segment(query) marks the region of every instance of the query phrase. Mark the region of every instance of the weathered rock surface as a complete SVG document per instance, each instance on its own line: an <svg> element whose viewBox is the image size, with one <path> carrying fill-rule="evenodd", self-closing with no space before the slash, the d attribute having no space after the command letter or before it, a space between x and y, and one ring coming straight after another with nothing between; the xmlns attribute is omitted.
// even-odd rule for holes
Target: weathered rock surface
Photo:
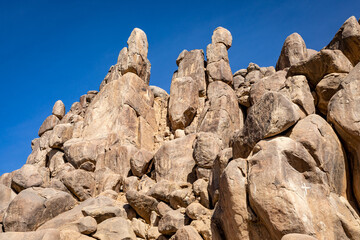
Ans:
<svg viewBox="0 0 360 240"><path fill-rule="evenodd" d="M98 225L96 233L93 236L101 240L135 240L136 236L129 222L125 219L121 217L114 217L116 218L111 218L107 220L106 220Z"/></svg>
<svg viewBox="0 0 360 240"><path fill-rule="evenodd" d="M65 115L65 107L64 103L60 100L56 101L53 107L52 114L59 118L61 120Z"/></svg>
<svg viewBox="0 0 360 240"><path fill-rule="evenodd" d="M355 66L360 60L360 25L354 16L348 18L335 35L334 39L325 47L328 49L337 50L335 49L341 50L344 54L351 62Z"/></svg>
<svg viewBox="0 0 360 240"><path fill-rule="evenodd" d="M38 134L40 137L47 131L51 130L60 122L59 118L54 115L51 115L47 117L42 124L38 132Z"/></svg>
<svg viewBox="0 0 360 240"><path fill-rule="evenodd" d="M304 41L301 36L297 33L293 33L286 38L284 43L278 60L276 66L276 70L281 70L285 68L289 67L297 63L305 60L308 58L308 54L306 46Z"/></svg>
<svg viewBox="0 0 360 240"><path fill-rule="evenodd" d="M52 218L55 217L61 213L71 209L76 204L76 200L69 194L64 192L48 188L30 188L20 192L10 204L6 211L6 215L4 219L4 225L5 231L34 231L41 225Z"/></svg>

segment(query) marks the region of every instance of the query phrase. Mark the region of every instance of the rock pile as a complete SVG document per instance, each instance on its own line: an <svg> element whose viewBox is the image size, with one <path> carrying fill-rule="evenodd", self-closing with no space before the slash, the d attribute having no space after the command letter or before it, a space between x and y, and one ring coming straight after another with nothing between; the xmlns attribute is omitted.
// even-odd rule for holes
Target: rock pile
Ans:
<svg viewBox="0 0 360 240"><path fill-rule="evenodd" d="M39 136L31 142L32 151L22 169L0 175L0 239L63 240L120 239L179 240L262 239L281 240L304 239L360 239L360 26L355 17L351 17L343 25L329 44L318 52L307 48L301 36L295 32L285 39L276 67L260 67L254 63L232 74L227 53L232 44L232 35L227 29L219 27L214 30L205 58L203 50L182 51L176 61L178 68L173 75L169 94L157 87L149 85L151 64L147 58L148 48L147 37L142 30L135 28L128 39L128 46L121 50L116 64L112 66L100 86L100 91L90 91L73 104L66 114L64 104L59 100L55 104L51 115L45 119L38 132Z"/></svg>

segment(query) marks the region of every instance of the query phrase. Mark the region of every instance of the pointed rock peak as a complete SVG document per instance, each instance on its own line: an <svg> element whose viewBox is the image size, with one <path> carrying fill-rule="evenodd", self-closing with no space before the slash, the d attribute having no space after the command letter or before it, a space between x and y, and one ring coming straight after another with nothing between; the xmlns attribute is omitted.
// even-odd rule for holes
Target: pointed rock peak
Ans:
<svg viewBox="0 0 360 240"><path fill-rule="evenodd" d="M185 55L188 51L185 49L179 54L179 55L177 59L176 58L176 63L178 67L180 63L183 59L184 59Z"/></svg>
<svg viewBox="0 0 360 240"><path fill-rule="evenodd" d="M286 38L284 43L276 66L276 70L281 70L285 68L289 67L299 62L307 59L308 57L307 49L304 41L302 37L297 33L293 33Z"/></svg>
<svg viewBox="0 0 360 240"><path fill-rule="evenodd" d="M148 44L147 37L144 31L138 28L134 28L127 42L128 46L128 51L133 53L137 53L143 57L145 59L147 58L148 50Z"/></svg>
<svg viewBox="0 0 360 240"><path fill-rule="evenodd" d="M220 26L215 29L212 36L212 43L221 43L225 44L226 48L228 49L231 47L232 43L232 36L229 30L226 29Z"/></svg>

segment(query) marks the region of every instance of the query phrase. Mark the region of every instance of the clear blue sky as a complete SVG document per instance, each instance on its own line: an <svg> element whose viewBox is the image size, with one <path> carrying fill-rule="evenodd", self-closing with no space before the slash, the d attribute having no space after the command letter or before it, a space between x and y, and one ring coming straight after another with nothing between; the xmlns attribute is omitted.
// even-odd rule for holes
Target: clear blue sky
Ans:
<svg viewBox="0 0 360 240"><path fill-rule="evenodd" d="M222 26L230 30L233 36L233 45L229 51L230 64L233 72L247 66L250 61L263 66L275 65L285 37L297 31L304 39L308 47L318 50L328 43L345 20L352 15L359 17L360 9L360 1L318 1L314 0L280 1L195 1L84 1L10 1L0 0L0 69L1 91L0 143L0 174L20 168L25 162L31 151L30 143L32 139L37 137L38 129L45 118L51 114L52 107L56 100L61 99L68 110L73 102L78 101L79 97L89 90L97 90L109 67L116 62L118 52L125 46L128 37L134 27L139 27L146 32L149 43L149 52L148 57L152 65L150 84L159 86L168 91L172 75L176 68L175 60L183 49L204 49L211 40L212 31L218 26Z"/></svg>

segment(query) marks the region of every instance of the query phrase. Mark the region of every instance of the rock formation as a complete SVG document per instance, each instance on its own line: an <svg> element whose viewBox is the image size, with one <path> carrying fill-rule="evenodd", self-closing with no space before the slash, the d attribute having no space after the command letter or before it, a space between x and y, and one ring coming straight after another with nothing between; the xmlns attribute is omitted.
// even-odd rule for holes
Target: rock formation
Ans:
<svg viewBox="0 0 360 240"><path fill-rule="evenodd" d="M319 52L307 48L303 39L298 33L291 34L284 42L276 67L260 67L254 62L232 74L228 53L232 43L232 34L223 27L216 28L206 49L206 57L201 49L183 50L176 60L178 68L173 74L169 94L159 87L149 86L151 65L147 58L148 48L147 37L142 30L134 28L127 42L127 46L121 50L116 64L112 66L97 91L89 91L70 107L68 113L60 100L55 103L51 115L45 119L38 132L39 137L31 142L32 151L23 167L13 172L0 175L0 239L64 240L119 239L179 240L242 239L256 240L329 239L360 239L360 27L355 17L351 17L343 25L329 44Z"/></svg>

